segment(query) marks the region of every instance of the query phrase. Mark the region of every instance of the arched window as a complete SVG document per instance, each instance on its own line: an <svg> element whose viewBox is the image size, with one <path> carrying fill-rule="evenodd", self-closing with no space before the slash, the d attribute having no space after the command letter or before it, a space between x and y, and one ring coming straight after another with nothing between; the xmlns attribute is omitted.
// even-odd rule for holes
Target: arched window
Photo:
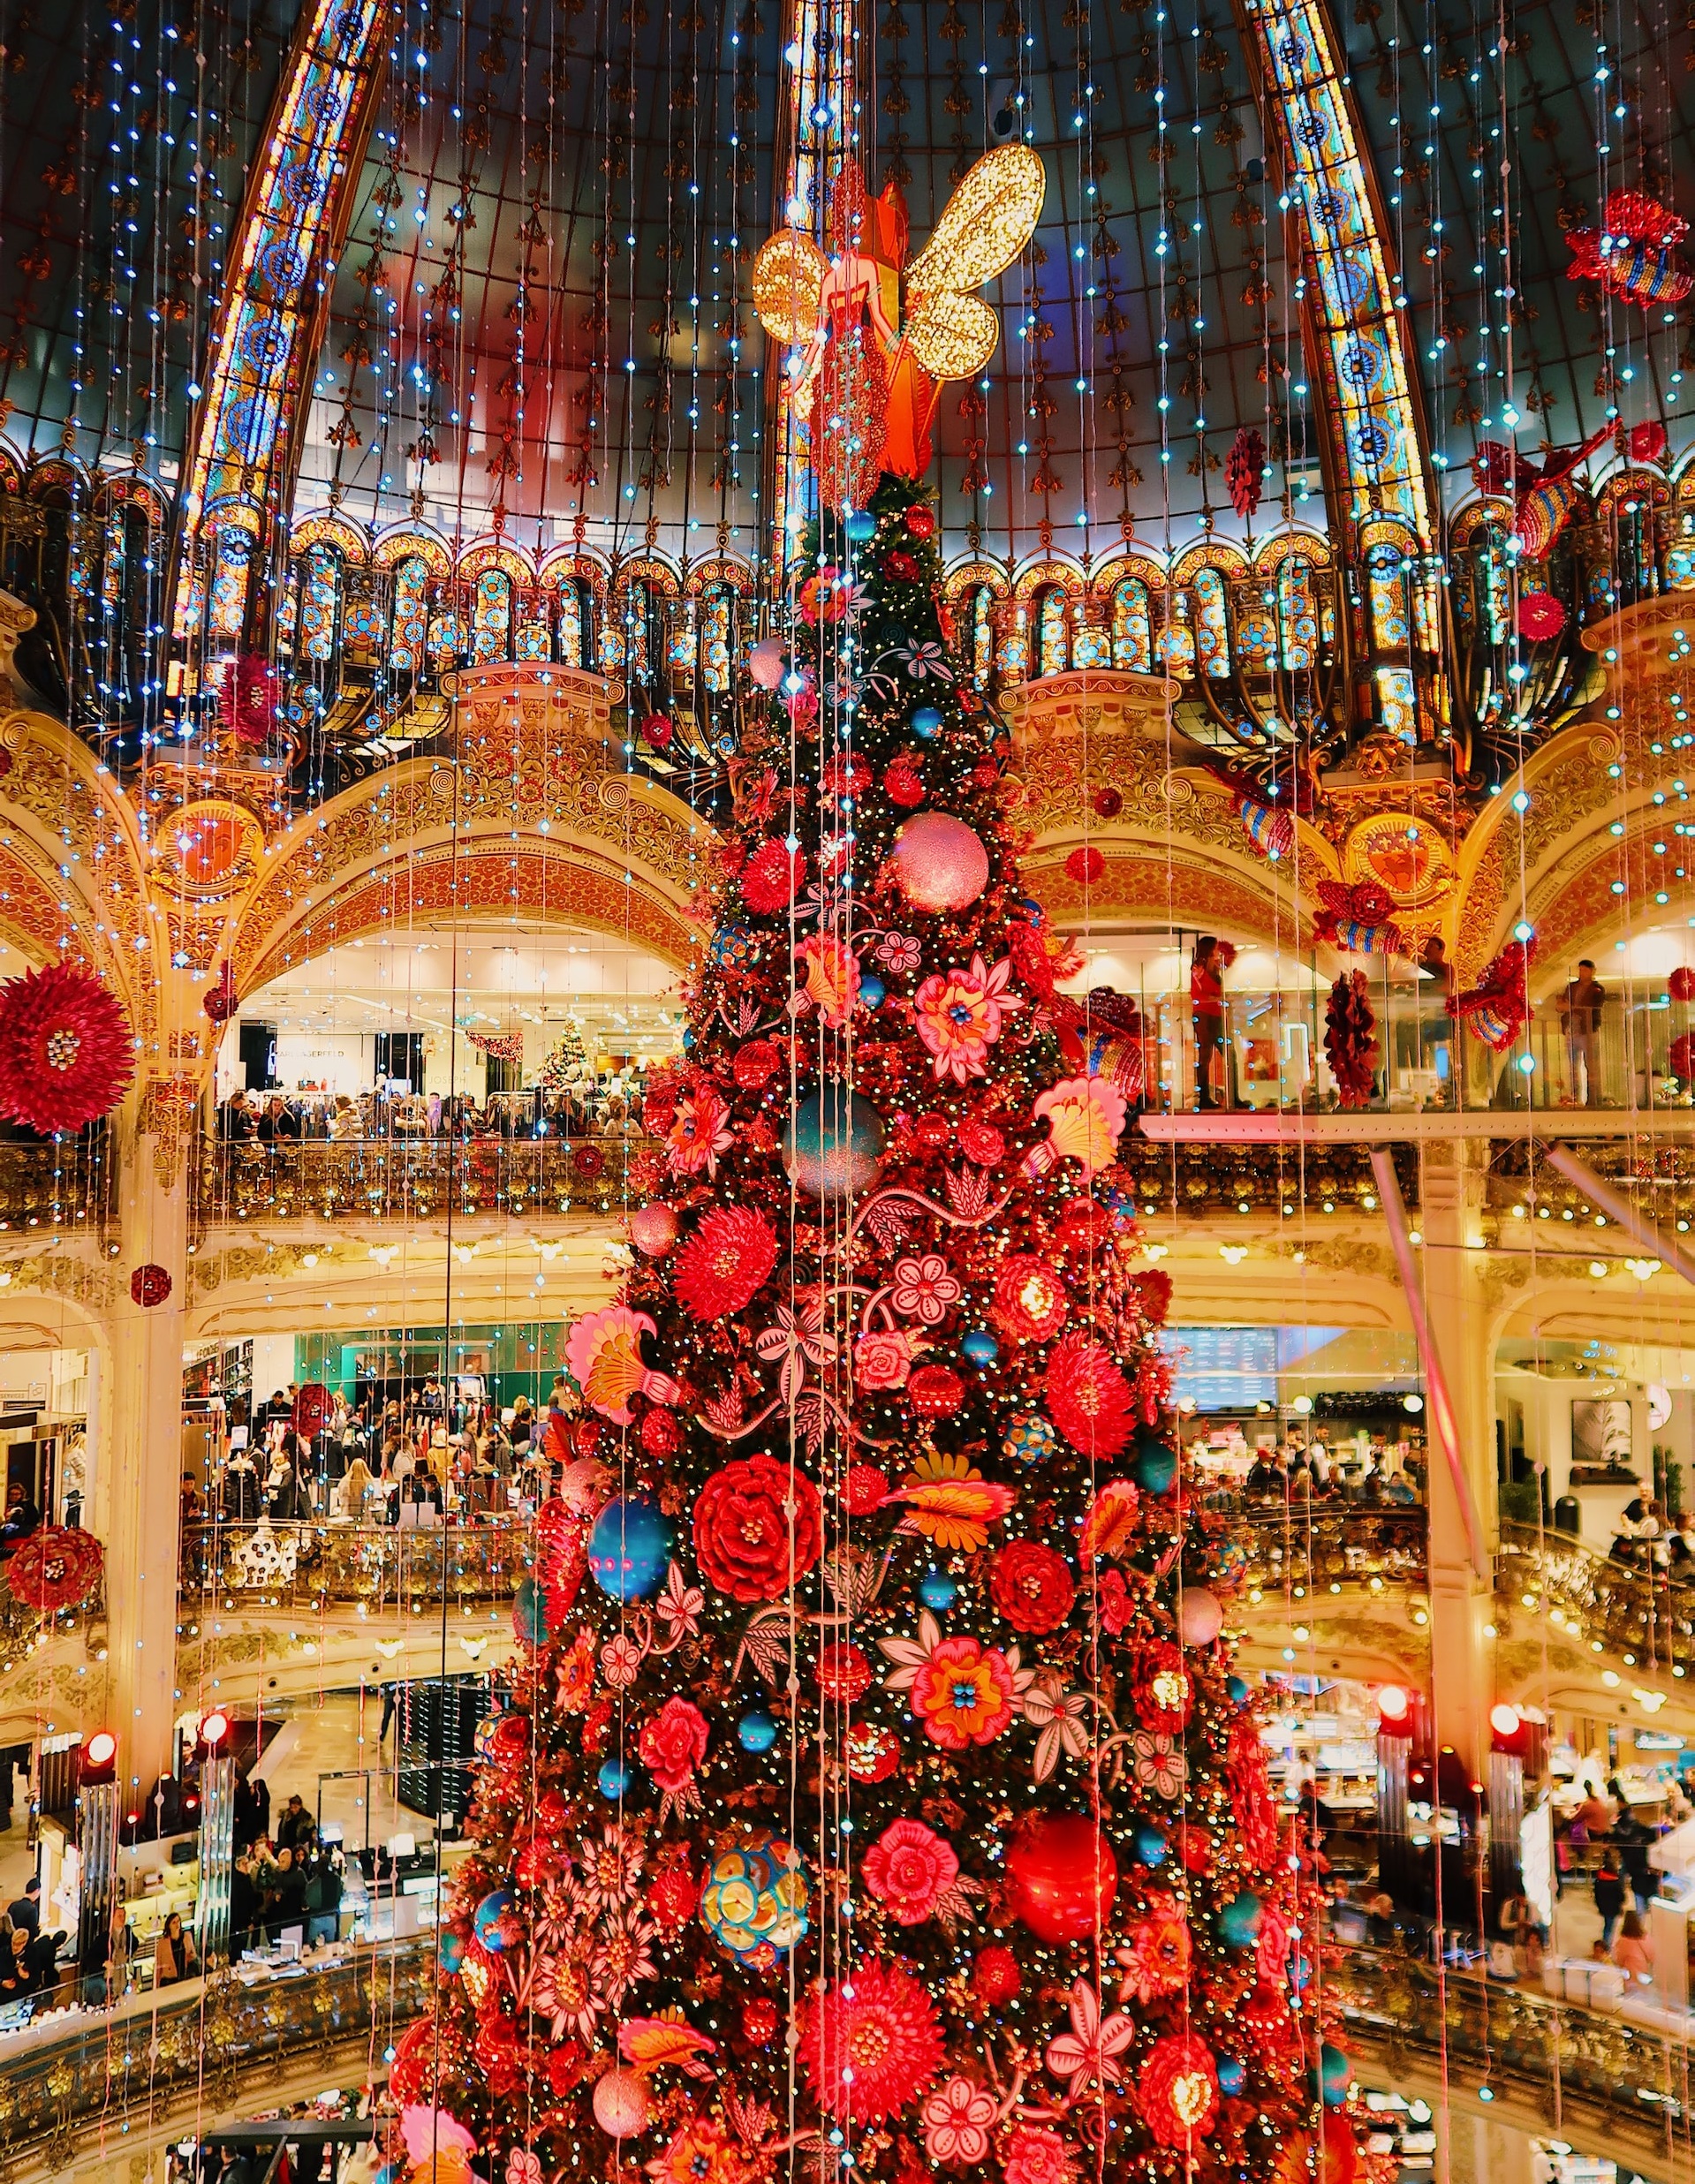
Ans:
<svg viewBox="0 0 1695 2184"><path fill-rule="evenodd" d="M402 561L395 570L390 648L391 664L418 673L423 667L427 626L428 565L422 555L412 555Z"/></svg>
<svg viewBox="0 0 1695 2184"><path fill-rule="evenodd" d="M1283 666L1287 671L1301 671L1311 668L1314 661L1319 631L1313 607L1312 566L1305 558L1294 555L1282 563L1277 573L1277 606Z"/></svg>
<svg viewBox="0 0 1695 2184"><path fill-rule="evenodd" d="M701 682L709 692L726 692L731 685L731 619L732 594L727 586L715 586L706 593L700 637Z"/></svg>
<svg viewBox="0 0 1695 2184"><path fill-rule="evenodd" d="M669 617L666 649L666 657L673 690L692 691L696 683L702 603L699 599L690 598L675 604Z"/></svg>
<svg viewBox="0 0 1695 2184"><path fill-rule="evenodd" d="M993 670L993 594L987 586L979 586L972 595L971 636L971 658L973 681L979 688L987 688Z"/></svg>
<svg viewBox="0 0 1695 2184"><path fill-rule="evenodd" d="M1158 649L1162 661L1170 674L1180 678L1192 676L1195 671L1196 643L1192 622L1192 595L1186 587L1172 592L1167 623L1161 634Z"/></svg>
<svg viewBox="0 0 1695 2184"><path fill-rule="evenodd" d="M1230 671L1230 661L1225 581L1216 569L1203 568L1197 571L1194 582L1196 646L1201 670L1213 678L1227 677Z"/></svg>
<svg viewBox="0 0 1695 2184"><path fill-rule="evenodd" d="M340 556L333 548L321 542L309 548L303 571L300 616L300 648L307 660L326 663L333 658L337 648L338 616L342 601L343 576Z"/></svg>
<svg viewBox="0 0 1695 2184"><path fill-rule="evenodd" d="M546 661L551 658L551 638L545 598L537 593L526 593L521 601L512 655L517 661Z"/></svg>
<svg viewBox="0 0 1695 2184"><path fill-rule="evenodd" d="M1381 543L1373 547L1367 555L1367 573L1373 635L1375 646L1381 652L1404 652L1410 643L1404 557L1399 548L1392 544Z"/></svg>
<svg viewBox="0 0 1695 2184"><path fill-rule="evenodd" d="M1113 664L1119 670L1146 675L1151 673L1153 665L1150 609L1147 586L1139 578L1131 578L1120 581L1112 593L1111 627Z"/></svg>
<svg viewBox="0 0 1695 2184"><path fill-rule="evenodd" d="M1071 663L1074 669L1081 669L1109 667L1111 663L1111 651L1109 632L1103 626L1081 620L1082 608L1078 601L1071 639Z"/></svg>
<svg viewBox="0 0 1695 2184"><path fill-rule="evenodd" d="M1064 672L1069 663L1067 601L1062 588L1049 586L1039 593L1038 625L1039 636L1039 675L1045 676Z"/></svg>
<svg viewBox="0 0 1695 2184"><path fill-rule="evenodd" d="M511 658L511 643L512 587L511 578L500 569L486 569L477 578L473 618L473 658L476 664L503 661Z"/></svg>
<svg viewBox="0 0 1695 2184"><path fill-rule="evenodd" d="M583 587L578 579L567 578L559 588L558 636L559 659L567 666L580 669L587 664L586 640L586 625L583 601Z"/></svg>
<svg viewBox="0 0 1695 2184"><path fill-rule="evenodd" d="M241 633L246 602L247 582L253 543L247 532L228 525L217 533L210 593L210 634L216 639L238 639ZM329 577L333 585L335 572L332 562ZM331 610L333 627L333 591Z"/></svg>
<svg viewBox="0 0 1695 2184"><path fill-rule="evenodd" d="M1028 606L1019 603L1013 610L1001 640L999 661L1003 679L1008 682L1019 682L1026 676L1030 663L1030 616Z"/></svg>

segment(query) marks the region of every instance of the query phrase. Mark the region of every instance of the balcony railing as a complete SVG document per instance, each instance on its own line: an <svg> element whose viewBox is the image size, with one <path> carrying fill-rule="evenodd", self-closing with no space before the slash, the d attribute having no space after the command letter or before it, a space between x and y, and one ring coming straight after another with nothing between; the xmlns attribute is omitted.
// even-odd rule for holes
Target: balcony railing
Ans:
<svg viewBox="0 0 1695 2184"><path fill-rule="evenodd" d="M1695 1569L1682 1576L1651 1561L1651 1543L1640 1543L1646 1560L1628 1564L1599 1553L1563 1531L1503 1524L1496 1564L1496 1591L1508 1603L1535 1604L1563 1635L1579 1643L1592 1643L1643 1669L1687 1667L1695 1660Z"/></svg>
<svg viewBox="0 0 1695 2184"><path fill-rule="evenodd" d="M435 1937L428 1935L351 1954L344 1961L297 1976L250 1985L235 1977L189 1981L160 1995L68 2016L60 2033L50 2018L7 2041L0 2055L0 2142L11 2156L51 2144L55 2168L65 2167L81 2134L95 2126L134 2132L188 2100L197 2100L208 2115L226 2111L245 2094L257 2108L264 2064L275 2071L318 2055L329 2069L339 2045L382 2053L405 2024L432 2006Z"/></svg>
<svg viewBox="0 0 1695 2184"><path fill-rule="evenodd" d="M105 1233L115 1217L116 1169L103 1128L62 1140L0 1142L0 1249L77 1235Z"/></svg>
<svg viewBox="0 0 1695 2184"><path fill-rule="evenodd" d="M0 1672L17 1664L49 1639L80 1635L86 1637L104 1620L103 1578L96 1578L87 1598L75 1606L43 1614L17 1600L4 1585L0 1584Z"/></svg>
<svg viewBox="0 0 1695 2184"><path fill-rule="evenodd" d="M243 1524L217 1522L185 1527L182 1543L182 1591L255 1609L312 1607L327 1603L363 1603L375 1609L446 1605L464 1608L510 1600L532 1565L533 1528L518 1517L502 1516L464 1524L455 1521L438 1530L415 1530L331 1522Z"/></svg>
<svg viewBox="0 0 1695 2184"><path fill-rule="evenodd" d="M1249 1504L1236 1513L1231 1533L1247 1553L1243 1582L1251 1591L1282 1592L1287 1585L1313 1593L1335 1584L1363 1585L1378 1591L1390 1585L1420 1588L1427 1579L1427 1513L1422 1507L1381 1508L1306 1503L1298 1499L1286 1509Z"/></svg>
<svg viewBox="0 0 1695 2184"><path fill-rule="evenodd" d="M201 1226L255 1220L322 1219L428 1220L431 1218L615 1213L632 1198L630 1167L654 1142L637 1136L541 1140L392 1137L345 1140L234 1145L203 1139L196 1165L194 1215Z"/></svg>

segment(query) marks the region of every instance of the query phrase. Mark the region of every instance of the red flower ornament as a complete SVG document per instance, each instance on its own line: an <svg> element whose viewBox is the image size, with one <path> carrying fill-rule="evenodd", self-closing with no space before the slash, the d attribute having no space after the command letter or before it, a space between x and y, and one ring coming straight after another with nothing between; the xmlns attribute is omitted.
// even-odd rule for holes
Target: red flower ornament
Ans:
<svg viewBox="0 0 1695 2184"><path fill-rule="evenodd" d="M695 1503L693 1534L696 1560L704 1578L718 1592L745 1605L778 1599L817 1562L822 1547L821 1508L817 1490L806 1477L762 1455L729 1463L709 1477Z"/></svg>
<svg viewBox="0 0 1695 2184"><path fill-rule="evenodd" d="M1080 1334L1063 1337L1049 1356L1044 1381L1048 1405L1055 1424L1078 1453L1097 1459L1118 1454L1129 1440L1134 1422L1131 1388L1108 1350L1100 1343Z"/></svg>
<svg viewBox="0 0 1695 2184"><path fill-rule="evenodd" d="M21 1540L0 1570L9 1591L19 1605L45 1616L78 1605L92 1595L102 1568L103 1552L94 1536L78 1528L47 1526Z"/></svg>
<svg viewBox="0 0 1695 2184"><path fill-rule="evenodd" d="M1069 1614L1075 1599L1075 1584L1067 1560L1053 1548L1034 1540L1018 1539L1008 1543L995 1556L990 1570L989 1589L995 1606L1014 1629L1025 1635L1045 1635L1061 1627Z"/></svg>
<svg viewBox="0 0 1695 2184"><path fill-rule="evenodd" d="M777 1258L777 1238L761 1214L740 1205L709 1210L677 1255L675 1285L677 1299L698 1321L716 1321L745 1310L768 1277Z"/></svg>
<svg viewBox="0 0 1695 2184"><path fill-rule="evenodd" d="M801 2039L802 2059L817 2105L830 2117L851 2115L859 2126L875 2126L910 2106L928 2091L943 2062L944 2045L934 2004L923 1985L901 1969L873 1961L858 1964L849 1979L827 1990L809 2012Z"/></svg>
<svg viewBox="0 0 1695 2184"><path fill-rule="evenodd" d="M639 1755L659 1787L671 1795L680 1795L691 1787L696 1769L706 1754L708 1730L705 1716L692 1703L675 1696L643 1727L638 1743Z"/></svg>
<svg viewBox="0 0 1695 2184"><path fill-rule="evenodd" d="M1175 2148L1192 2148L1206 2134L1220 2099L1214 2057L1205 2043L1192 2035L1172 2034L1157 2040L1143 2062L1137 2085L1137 2105L1156 2143Z"/></svg>
<svg viewBox="0 0 1695 2184"><path fill-rule="evenodd" d="M744 866L741 875L741 896L747 908L760 914L771 914L786 908L792 899L804 871L805 859L790 850L784 842L772 835L760 843Z"/></svg>
<svg viewBox="0 0 1695 2184"><path fill-rule="evenodd" d="M167 1269L155 1263L148 1263L133 1268L130 1281L130 1291L133 1303L144 1308L150 1308L166 1301L172 1292L172 1279Z"/></svg>
<svg viewBox="0 0 1695 2184"><path fill-rule="evenodd" d="M133 1041L125 1014L117 998L97 979L66 965L56 964L7 981L0 989L0 1113L44 1134L77 1130L115 1107L134 1076Z"/></svg>
<svg viewBox="0 0 1695 2184"><path fill-rule="evenodd" d="M959 1878L959 1860L950 1846L921 1822L903 1818L892 1822L866 1854L861 1870L866 1886L888 1908L892 1917L902 1925L919 1924L933 1916L941 1899Z"/></svg>

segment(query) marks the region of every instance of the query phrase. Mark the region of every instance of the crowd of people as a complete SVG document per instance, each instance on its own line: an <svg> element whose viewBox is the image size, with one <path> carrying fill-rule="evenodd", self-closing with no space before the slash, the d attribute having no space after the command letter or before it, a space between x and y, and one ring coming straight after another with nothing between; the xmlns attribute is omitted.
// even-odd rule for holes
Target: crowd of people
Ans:
<svg viewBox="0 0 1695 2184"><path fill-rule="evenodd" d="M578 1407L574 1393L559 1375L542 1412L523 1395L509 1409L465 1395L431 1378L398 1398L352 1403L338 1392L319 1432L306 1436L294 1430L296 1388L277 1389L254 1417L247 1446L233 1447L221 1469L209 1510L192 1474L184 1472L181 1489L184 1535L207 1520L246 1526L267 1520L274 1526L322 1521L431 1530L452 1516L465 1522L502 1514L517 1496L539 1502L566 1454L568 1421Z"/></svg>
<svg viewBox="0 0 1695 2184"><path fill-rule="evenodd" d="M231 1956L274 1943L291 1929L299 1929L304 1946L308 1946L337 1938L344 1881L344 1863L338 1849L321 1842L317 1825L298 1792L291 1794L272 1830L269 1786L246 1774L238 1776L235 1798L234 1863L231 1878L230 1927Z"/></svg>
<svg viewBox="0 0 1695 2184"><path fill-rule="evenodd" d="M21 1894L0 1916L0 2007L49 1993L59 1984L62 1976L57 1959L68 1938L65 1931L47 1930L42 1923L40 1878L32 1874Z"/></svg>
<svg viewBox="0 0 1695 2184"><path fill-rule="evenodd" d="M218 1137L225 1144L284 1147L299 1143L405 1139L533 1140L617 1137L640 1130L641 1103L639 1092L609 1081L606 1089L546 1094L539 1088L519 1094L489 1093L481 1106L472 1095L369 1091L355 1097L347 1093L304 1095L236 1090L217 1108Z"/></svg>
<svg viewBox="0 0 1695 2184"><path fill-rule="evenodd" d="M1424 1502L1426 1461L1422 1451L1401 1443L1373 1445L1363 1456L1351 1440L1341 1453L1333 1453L1322 1440L1306 1440L1298 1434L1276 1446L1260 1448L1244 1482L1243 1495L1247 1503L1282 1506L1293 1500L1314 1502L1335 1501L1366 1507L1413 1507Z"/></svg>

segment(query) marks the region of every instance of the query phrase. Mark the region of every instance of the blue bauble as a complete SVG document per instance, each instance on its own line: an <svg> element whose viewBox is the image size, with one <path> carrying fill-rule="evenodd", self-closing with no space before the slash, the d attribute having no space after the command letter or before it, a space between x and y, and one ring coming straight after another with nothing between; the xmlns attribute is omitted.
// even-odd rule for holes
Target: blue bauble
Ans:
<svg viewBox="0 0 1695 2184"><path fill-rule="evenodd" d="M520 1581L514 1596L512 1612L514 1633L521 1642L538 1646L545 1643L548 1634L545 1588L533 1578L527 1576Z"/></svg>
<svg viewBox="0 0 1695 2184"><path fill-rule="evenodd" d="M943 716L938 708L926 705L917 709L912 717L911 724L914 733L926 741L932 739L943 729Z"/></svg>
<svg viewBox="0 0 1695 2184"><path fill-rule="evenodd" d="M1240 1675L1233 1674L1227 1678L1227 1692L1231 1703L1239 1707L1246 1704L1250 1696L1250 1686Z"/></svg>
<svg viewBox="0 0 1695 2184"><path fill-rule="evenodd" d="M1136 1480L1145 1492L1154 1495L1162 1495L1169 1490L1177 1476L1177 1462L1175 1451L1161 1438L1150 1430L1143 1429L1138 1435L1133 1467Z"/></svg>
<svg viewBox="0 0 1695 2184"><path fill-rule="evenodd" d="M438 1959L443 1970L451 1976L458 1971L463 1961L465 1945L462 1937L451 1930L444 1928L438 1931Z"/></svg>
<svg viewBox="0 0 1695 2184"><path fill-rule="evenodd" d="M886 995L886 988L882 980L874 974L862 974L859 988L859 999L866 1009L873 1010L880 1007Z"/></svg>
<svg viewBox="0 0 1695 2184"><path fill-rule="evenodd" d="M601 1512L589 1536L587 1566L599 1587L613 1598L628 1601L647 1598L659 1590L673 1548L670 1526L655 1504L639 1496L617 1496Z"/></svg>
<svg viewBox="0 0 1695 2184"><path fill-rule="evenodd" d="M883 1122L869 1102L833 1080L801 1105L783 1135L782 1155L785 1172L804 1198L840 1199L868 1187L879 1174L884 1142Z"/></svg>
<svg viewBox="0 0 1695 2184"><path fill-rule="evenodd" d="M501 1930L502 1922L515 1908L515 1897L511 1890L503 1888L490 1892L478 1903L473 1915L473 1928L479 1943L491 1954L500 1954L507 1946L507 1940Z"/></svg>
<svg viewBox="0 0 1695 2184"><path fill-rule="evenodd" d="M939 1572L930 1571L920 1580L918 1588L919 1598L927 1606L939 1612L944 1611L952 1606L957 1593L957 1586L953 1579Z"/></svg>
<svg viewBox="0 0 1695 2184"><path fill-rule="evenodd" d="M756 1712L743 1717L738 1725L738 1739L744 1749L752 1754L761 1754L770 1749L776 1741L777 1725L771 1716L762 1712Z"/></svg>
<svg viewBox="0 0 1695 2184"><path fill-rule="evenodd" d="M753 937L746 928L729 922L717 927L710 942L710 952L713 961L721 967L735 968L744 966L752 959L755 946Z"/></svg>
<svg viewBox="0 0 1695 2184"><path fill-rule="evenodd" d="M1003 1437L1003 1447L1005 1455L1027 1466L1043 1462L1052 1455L1057 1444L1056 1430L1048 1419L1037 1413L1026 1413L1014 1419Z"/></svg>
<svg viewBox="0 0 1695 2184"><path fill-rule="evenodd" d="M845 518L843 527L846 536L854 541L863 541L873 538L876 533L878 519L870 510L857 510L850 512Z"/></svg>
<svg viewBox="0 0 1695 2184"><path fill-rule="evenodd" d="M1245 2083L1246 2074L1245 2066L1238 2058L1221 2055L1216 2059L1216 2075L1221 2091L1228 2097L1234 2097L1241 2093Z"/></svg>
<svg viewBox="0 0 1695 2184"><path fill-rule="evenodd" d="M999 1347L995 1336L986 1331L972 1331L964 1337L961 1346L964 1354L969 1362L980 1368L991 1367L998 1359Z"/></svg>
<svg viewBox="0 0 1695 2184"><path fill-rule="evenodd" d="M1340 2106L1345 2102L1351 2074L1351 2060L1345 2052L1327 2043L1321 2048L1320 2074L1323 2100L1327 2106Z"/></svg>
<svg viewBox="0 0 1695 2184"><path fill-rule="evenodd" d="M600 1769L596 1781L601 1795L609 1802L617 1802L627 1794L631 1780L631 1770L620 1761L609 1758Z"/></svg>
<svg viewBox="0 0 1695 2184"><path fill-rule="evenodd" d="M1131 1833L1131 1847L1138 1861L1146 1866L1155 1867L1162 1863L1169 1853L1169 1841L1165 1831L1152 1822L1144 1821L1137 1824Z"/></svg>
<svg viewBox="0 0 1695 2184"><path fill-rule="evenodd" d="M1224 1904L1218 1914L1220 1935L1226 1946L1237 1949L1251 1948L1257 1943L1262 1916L1261 1900L1251 1891L1242 1891Z"/></svg>

